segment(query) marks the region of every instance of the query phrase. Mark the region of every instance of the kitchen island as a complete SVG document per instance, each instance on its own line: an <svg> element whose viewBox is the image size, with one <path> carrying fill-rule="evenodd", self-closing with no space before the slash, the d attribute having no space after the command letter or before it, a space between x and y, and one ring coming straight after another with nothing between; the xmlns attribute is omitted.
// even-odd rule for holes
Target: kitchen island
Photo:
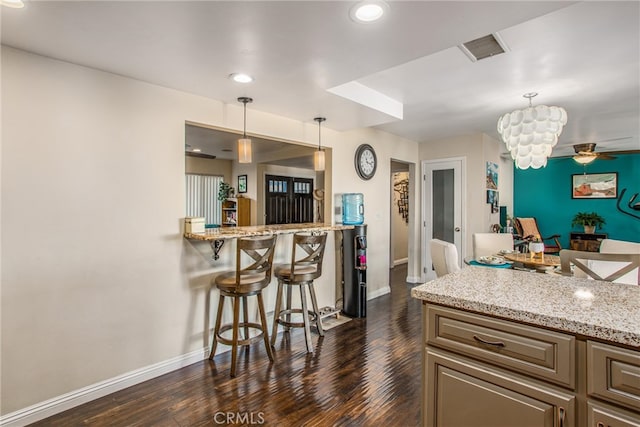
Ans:
<svg viewBox="0 0 640 427"><path fill-rule="evenodd" d="M423 374L422 416L424 425L505 426L513 425L556 426L640 426L640 287L553 275L544 275L512 270L468 267L461 271L414 288L411 295L423 302Z"/></svg>

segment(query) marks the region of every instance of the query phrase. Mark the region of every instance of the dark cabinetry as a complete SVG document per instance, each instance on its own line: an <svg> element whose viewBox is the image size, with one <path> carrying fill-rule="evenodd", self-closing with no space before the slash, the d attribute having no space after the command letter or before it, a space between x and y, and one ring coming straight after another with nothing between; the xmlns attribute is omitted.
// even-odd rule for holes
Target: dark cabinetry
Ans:
<svg viewBox="0 0 640 427"><path fill-rule="evenodd" d="M575 250L593 252L598 252L602 240L607 238L607 234L603 233L583 233L572 232L570 235L570 249Z"/></svg>

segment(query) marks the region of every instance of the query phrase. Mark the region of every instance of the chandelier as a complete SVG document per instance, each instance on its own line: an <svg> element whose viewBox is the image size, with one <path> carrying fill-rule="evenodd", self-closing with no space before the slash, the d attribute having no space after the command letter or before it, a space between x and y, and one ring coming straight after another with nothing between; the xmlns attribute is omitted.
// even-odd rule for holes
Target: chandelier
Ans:
<svg viewBox="0 0 640 427"><path fill-rule="evenodd" d="M555 106L538 105L533 108L531 100L538 93L533 92L522 95L529 100L529 107L523 110L518 110L505 114L498 120L497 129L501 136L514 161L517 168L526 169L530 167L536 169L546 166L547 160L558 141L558 137L567 121L567 113L563 108Z"/></svg>

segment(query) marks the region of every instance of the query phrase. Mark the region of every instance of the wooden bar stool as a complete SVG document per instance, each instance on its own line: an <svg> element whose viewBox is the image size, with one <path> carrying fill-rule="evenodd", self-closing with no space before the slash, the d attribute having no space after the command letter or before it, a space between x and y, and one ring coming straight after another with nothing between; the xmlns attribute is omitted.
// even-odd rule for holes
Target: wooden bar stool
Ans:
<svg viewBox="0 0 640 427"><path fill-rule="evenodd" d="M273 362L273 354L269 342L268 331L262 294L262 290L270 284L276 236L272 235L267 237L245 238L238 238L236 252L236 270L220 274L214 278L214 285L219 289L220 295L211 351L209 359L213 359L218 342L232 346L231 377L236 377L237 350L239 346L247 346L263 338L269 359ZM257 296L258 308L261 323L250 322L248 318L247 297ZM233 298L233 323L221 325L225 297ZM241 298L243 303L244 322L239 322L239 311ZM232 329L232 339L224 337L223 333ZM250 337L250 330L257 330L258 334ZM243 339L239 339L239 329L243 329ZM250 264L246 265L247 260Z"/></svg>
<svg viewBox="0 0 640 427"><path fill-rule="evenodd" d="M286 332L292 327L304 327L306 343L308 353L313 353L313 348L310 330L310 322L314 322L320 336L324 336L319 310L313 284L313 280L321 276L323 258L327 237L326 233L319 234L311 233L295 233L293 237L293 245L291 263L275 267L275 275L278 280L278 285L271 342L275 346L278 324L284 325ZM301 303L302 308L291 308L291 289L294 285L300 289ZM305 287L309 288L313 311L308 311ZM291 320L291 314L302 314L302 322L295 322ZM282 310L282 295L284 286L286 289L286 308Z"/></svg>

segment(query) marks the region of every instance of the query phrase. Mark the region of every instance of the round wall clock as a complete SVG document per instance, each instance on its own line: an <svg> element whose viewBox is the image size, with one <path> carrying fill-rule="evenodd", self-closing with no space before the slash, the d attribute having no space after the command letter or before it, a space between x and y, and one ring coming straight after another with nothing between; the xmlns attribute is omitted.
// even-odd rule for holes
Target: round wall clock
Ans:
<svg viewBox="0 0 640 427"><path fill-rule="evenodd" d="M372 178L375 174L377 166L377 158L374 149L368 144L361 144L357 149L355 155L355 167L358 174L360 178L364 180L368 180Z"/></svg>

